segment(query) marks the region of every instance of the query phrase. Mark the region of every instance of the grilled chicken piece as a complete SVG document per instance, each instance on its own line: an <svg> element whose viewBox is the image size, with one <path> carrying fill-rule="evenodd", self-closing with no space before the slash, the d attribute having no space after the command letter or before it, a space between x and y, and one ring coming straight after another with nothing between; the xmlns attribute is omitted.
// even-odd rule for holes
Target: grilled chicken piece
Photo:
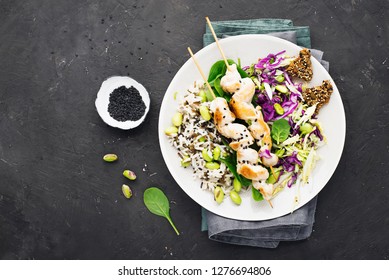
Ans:
<svg viewBox="0 0 389 280"><path fill-rule="evenodd" d="M222 77L220 84L223 90L226 92L232 93L240 89L241 83L241 77L238 71L237 72L237 68L236 64L231 64L227 69L225 76Z"/></svg>
<svg viewBox="0 0 389 280"><path fill-rule="evenodd" d="M244 125L232 122L236 119L234 115L230 110L228 106L227 101L223 98L218 97L212 101L210 108L214 115L214 122L218 130L222 135L226 137L234 140L230 145L235 151L240 147L247 147L253 144L254 140L248 129Z"/></svg>
<svg viewBox="0 0 389 280"><path fill-rule="evenodd" d="M273 195L274 188L273 184L268 184L263 181L257 180L259 181L253 181L253 187L260 191L260 192L265 200L270 201Z"/></svg>

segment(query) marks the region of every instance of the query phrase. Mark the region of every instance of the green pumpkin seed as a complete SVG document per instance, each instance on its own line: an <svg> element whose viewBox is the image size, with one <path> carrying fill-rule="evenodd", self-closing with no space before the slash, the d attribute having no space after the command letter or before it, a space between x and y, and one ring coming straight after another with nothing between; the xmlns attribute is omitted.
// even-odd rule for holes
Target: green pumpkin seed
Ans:
<svg viewBox="0 0 389 280"><path fill-rule="evenodd" d="M136 179L136 175L133 171L129 170L124 170L123 172L123 176L124 176L130 180L134 180Z"/></svg>
<svg viewBox="0 0 389 280"><path fill-rule="evenodd" d="M221 150L219 146L216 146L213 150L213 158L214 160L218 160L219 159L221 154Z"/></svg>
<svg viewBox="0 0 389 280"><path fill-rule="evenodd" d="M280 76L276 76L275 79L280 83L284 81L285 79L283 75L278 75Z"/></svg>
<svg viewBox="0 0 389 280"><path fill-rule="evenodd" d="M178 112L174 114L172 118L172 122L174 126L179 127L182 123L183 119L183 115L180 113Z"/></svg>
<svg viewBox="0 0 389 280"><path fill-rule="evenodd" d="M190 166L191 164L190 157L188 156L184 156L182 160L181 161L181 166L185 168Z"/></svg>
<svg viewBox="0 0 389 280"><path fill-rule="evenodd" d="M165 130L165 134L169 136L171 136L178 133L178 128L174 126L170 127L166 129Z"/></svg>
<svg viewBox="0 0 389 280"><path fill-rule="evenodd" d="M307 134L311 132L312 132L313 128L313 126L312 125L308 123L305 123L300 126L300 131L302 135Z"/></svg>
<svg viewBox="0 0 389 280"><path fill-rule="evenodd" d="M128 185L123 184L122 187L122 192L124 196L128 199L131 198L132 194L132 191Z"/></svg>
<svg viewBox="0 0 389 280"><path fill-rule="evenodd" d="M284 110L282 106L278 103L275 103L274 106L274 108L276 112L278 115L282 115L284 114Z"/></svg>
<svg viewBox="0 0 389 280"><path fill-rule="evenodd" d="M235 191L238 193L241 191L242 186L239 180L235 177L233 181L233 186Z"/></svg>
<svg viewBox="0 0 389 280"><path fill-rule="evenodd" d="M288 88L286 86L282 85L278 85L274 87L276 88L275 89L282 93L286 93L288 92Z"/></svg>
<svg viewBox="0 0 389 280"><path fill-rule="evenodd" d="M207 101L207 97L205 91L204 90L200 90L199 95L201 97L201 101L202 103Z"/></svg>
<svg viewBox="0 0 389 280"><path fill-rule="evenodd" d="M107 154L103 156L103 160L107 162L113 162L117 160L118 158L119 157L115 154Z"/></svg>
<svg viewBox="0 0 389 280"><path fill-rule="evenodd" d="M211 118L211 116L209 110L206 106L202 105L203 106L200 106L199 110L202 117L205 121L209 121Z"/></svg>
<svg viewBox="0 0 389 280"><path fill-rule="evenodd" d="M240 196L237 192L233 190L233 191L230 192L230 197L231 199L235 204L240 205L242 201L241 197Z"/></svg>
<svg viewBox="0 0 389 280"><path fill-rule="evenodd" d="M212 161L212 157L209 155L208 148L207 150L206 148L202 150L202 156L205 161L210 162Z"/></svg>
<svg viewBox="0 0 389 280"><path fill-rule="evenodd" d="M220 164L215 162L207 162L205 165L206 168L211 170L215 170L220 168Z"/></svg>
<svg viewBox="0 0 389 280"><path fill-rule="evenodd" d="M223 203L224 197L224 193L221 187L216 187L214 190L214 198L215 200L219 205L222 201Z"/></svg>

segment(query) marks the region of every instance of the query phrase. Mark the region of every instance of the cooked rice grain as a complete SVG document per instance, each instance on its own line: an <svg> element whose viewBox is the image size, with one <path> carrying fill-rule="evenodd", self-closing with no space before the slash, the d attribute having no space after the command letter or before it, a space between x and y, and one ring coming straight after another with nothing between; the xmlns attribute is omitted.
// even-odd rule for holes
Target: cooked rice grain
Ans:
<svg viewBox="0 0 389 280"><path fill-rule="evenodd" d="M220 163L220 168L216 170L210 170L205 167L206 162L202 156L202 150L207 148L210 152L218 145L221 150L221 154L228 153L216 128L213 122L203 120L199 112L200 105L210 106L209 102L201 103L201 98L195 94L201 89L195 85L192 89L185 94L182 101L179 106L178 111L183 114L183 120L182 124L178 129L178 133L175 135L168 136L170 143L178 150L178 154L181 159L189 157L193 171L193 177L201 179L201 188L213 191L216 186L221 186L227 195L232 188L233 176L224 163Z"/></svg>

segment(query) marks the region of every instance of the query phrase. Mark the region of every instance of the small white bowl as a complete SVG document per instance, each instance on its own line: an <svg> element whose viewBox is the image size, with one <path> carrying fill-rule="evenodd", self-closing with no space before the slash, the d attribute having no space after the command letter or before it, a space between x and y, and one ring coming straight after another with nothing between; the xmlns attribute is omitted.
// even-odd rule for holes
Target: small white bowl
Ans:
<svg viewBox="0 0 389 280"><path fill-rule="evenodd" d="M129 77L125 76L114 76L105 80L102 84L96 98L95 105L98 113L105 123L111 126L126 130L134 128L140 125L144 120L149 110L150 106L150 98L148 93L144 86L139 83L133 79ZM136 88L139 92L146 107L144 114L139 120L135 121L123 121L125 122L118 121L111 117L108 111L109 99L110 95L113 91L122 86L128 88L132 86Z"/></svg>

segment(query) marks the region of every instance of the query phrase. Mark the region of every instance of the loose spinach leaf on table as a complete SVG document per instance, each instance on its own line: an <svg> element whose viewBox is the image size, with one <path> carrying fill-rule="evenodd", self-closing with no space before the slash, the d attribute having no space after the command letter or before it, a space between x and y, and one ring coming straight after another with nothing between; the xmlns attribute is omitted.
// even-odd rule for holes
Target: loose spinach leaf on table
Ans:
<svg viewBox="0 0 389 280"><path fill-rule="evenodd" d="M277 144L281 143L287 139L289 135L290 131L290 127L291 128L287 120L283 119L279 119L274 122L271 129L271 136L277 143Z"/></svg>
<svg viewBox="0 0 389 280"><path fill-rule="evenodd" d="M146 189L144 193L144 203L150 212L156 215L164 217L167 219L175 231L178 236L179 232L175 226L170 216L170 207L169 202L165 194L160 189L153 187Z"/></svg>

